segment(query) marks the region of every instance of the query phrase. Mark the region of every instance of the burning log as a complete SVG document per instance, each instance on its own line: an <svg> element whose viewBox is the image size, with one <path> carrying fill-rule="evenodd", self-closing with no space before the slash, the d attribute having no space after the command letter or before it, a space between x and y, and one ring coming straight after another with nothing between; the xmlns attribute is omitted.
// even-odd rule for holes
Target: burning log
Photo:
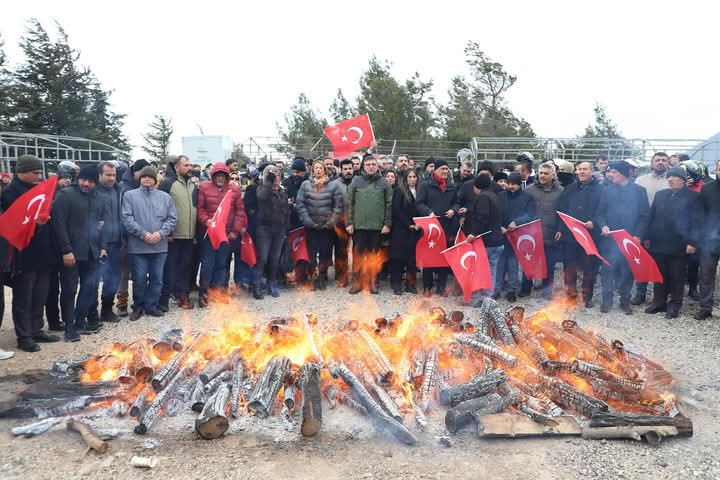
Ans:
<svg viewBox="0 0 720 480"><path fill-rule="evenodd" d="M132 384L136 382L136 378L133 373L131 366L128 360L125 360L122 364L120 369L118 373L118 382L125 385Z"/></svg>
<svg viewBox="0 0 720 480"><path fill-rule="evenodd" d="M174 397L181 400L182 402L186 402L190 400L190 397L198 379L194 376L189 376L181 380L176 388L175 392Z"/></svg>
<svg viewBox="0 0 720 480"><path fill-rule="evenodd" d="M547 354L540 344L535 338L529 337L522 337L516 340L520 348L537 366L543 368L550 360Z"/></svg>
<svg viewBox="0 0 720 480"><path fill-rule="evenodd" d="M320 430L322 423L322 410L321 387L320 368L317 363L308 363L301 368L298 382L302 398L302 409L301 434L306 437L314 436Z"/></svg>
<svg viewBox="0 0 720 480"><path fill-rule="evenodd" d="M163 335L159 341L155 342L152 348L154 355L159 359L163 361L168 361L176 352L180 352L183 348L182 344L183 340L183 333L182 329L171 329L163 334Z"/></svg>
<svg viewBox="0 0 720 480"><path fill-rule="evenodd" d="M331 369L331 374L336 378L342 378L344 382L348 385L360 404L365 408L377 427L383 428L387 430L399 440L408 445L413 445L417 443L416 437L403 425L387 415L370 395L362 384L348 368L342 364L338 364Z"/></svg>
<svg viewBox="0 0 720 480"><path fill-rule="evenodd" d="M58 361L54 362L52 366L51 371L65 375L71 375L76 373L82 370L85 363L90 357L86 357L80 360L76 360Z"/></svg>
<svg viewBox="0 0 720 480"><path fill-rule="evenodd" d="M341 392L339 393L338 399L342 404L346 405L354 410L358 413L363 416L368 416L369 414L366 408L353 398Z"/></svg>
<svg viewBox="0 0 720 480"><path fill-rule="evenodd" d="M147 409L139 416L137 425L135 426L134 431L137 434L145 434L157 418L166 401L171 397L176 386L180 379L190 374L195 369L195 363L192 363L182 368L180 372L171 379L164 390L160 391L155 397L153 401Z"/></svg>
<svg viewBox="0 0 720 480"><path fill-rule="evenodd" d="M627 402L639 402L641 398L641 392L637 390L627 388L613 382L610 382L597 378L589 380L595 395L604 400L613 400Z"/></svg>
<svg viewBox="0 0 720 480"><path fill-rule="evenodd" d="M546 374L551 375L557 375L564 372L571 372L572 364L568 362L550 360L543 363L541 367Z"/></svg>
<svg viewBox="0 0 720 480"><path fill-rule="evenodd" d="M541 412L530 406L530 405L527 401L518 403L517 408L518 410L536 422L546 426L552 426L554 427L559 425L558 421L553 420L551 416Z"/></svg>
<svg viewBox="0 0 720 480"><path fill-rule="evenodd" d="M425 415L422 409L418 405L413 403L413 408L415 415L416 424L418 428L421 432L425 431L427 427L427 420Z"/></svg>
<svg viewBox="0 0 720 480"><path fill-rule="evenodd" d="M640 391L644 386L644 382L621 377L607 370L601 366L578 360L577 360L572 363L571 372L586 379L590 379L599 378L629 388Z"/></svg>
<svg viewBox="0 0 720 480"><path fill-rule="evenodd" d="M356 333L363 339L367 346L367 352L365 356L366 363L369 369L380 378L384 380L389 380L394 374L392 365L382 350L369 333L361 328L359 328Z"/></svg>
<svg viewBox="0 0 720 480"><path fill-rule="evenodd" d="M285 384L283 391L283 402L286 408L290 411L294 410L297 391L294 385L290 384Z"/></svg>
<svg viewBox="0 0 720 480"><path fill-rule="evenodd" d="M610 427L623 427L627 426L631 427L652 426L668 426L677 428L677 435L683 437L693 437L693 425L690 419L681 415L675 417L657 416L630 415L602 412L598 412L593 414L589 425L591 428Z"/></svg>
<svg viewBox="0 0 720 480"><path fill-rule="evenodd" d="M395 403L388 393L371 378L365 376L365 385L374 393L378 403L385 412L392 418L401 423L402 423L403 417Z"/></svg>
<svg viewBox="0 0 720 480"><path fill-rule="evenodd" d="M132 417L140 417L144 412L147 408L148 404L148 395L151 390L151 386L147 385L139 393L131 407L129 412Z"/></svg>
<svg viewBox="0 0 720 480"><path fill-rule="evenodd" d="M457 334L454 339L460 344L471 348L477 353L481 353L501 362L502 363L510 367L514 367L517 363L517 358L514 356L505 352L499 348L482 342L473 336L465 334Z"/></svg>
<svg viewBox="0 0 720 480"><path fill-rule="evenodd" d="M87 447L96 451L101 454L106 453L108 446L107 442L104 441L95 434L90 426L83 422L69 418L66 425L68 430L74 431L80 434Z"/></svg>
<svg viewBox="0 0 720 480"><path fill-rule="evenodd" d="M32 409L33 414L40 419L51 417L70 415L83 410L89 406L95 400L90 396L82 396L52 407L41 407Z"/></svg>
<svg viewBox="0 0 720 480"><path fill-rule="evenodd" d="M340 391L337 386L331 383L325 387L324 392L326 398L328 402L330 409L334 409L336 406L340 395Z"/></svg>
<svg viewBox="0 0 720 480"><path fill-rule="evenodd" d="M467 400L484 396L496 390L502 384L506 381L506 375L503 369L498 369L489 373L477 376L467 382L440 390L439 395L439 400L442 405L449 405L453 407Z"/></svg>
<svg viewBox="0 0 720 480"><path fill-rule="evenodd" d="M206 394L211 395L215 390L219 386L225 382L230 381L232 378L233 373L229 371L223 371L220 375L216 377L206 384L205 384L203 388Z"/></svg>
<svg viewBox="0 0 720 480"><path fill-rule="evenodd" d="M419 398L417 403L424 411L428 410L433 391L435 388L437 381L439 355L439 351L437 347L431 347L427 354L423 376L423 381L418 394Z"/></svg>
<svg viewBox="0 0 720 480"><path fill-rule="evenodd" d="M290 361L287 357L275 356L268 362L249 399L248 405L248 409L252 412L261 417L267 417L271 413L274 402L281 388L290 369Z"/></svg>
<svg viewBox="0 0 720 480"><path fill-rule="evenodd" d="M230 413L233 418L237 418L239 414L239 407L242 390L242 384L247 376L247 371L242 357L238 354L233 357L232 366L232 372L230 402Z"/></svg>
<svg viewBox="0 0 720 480"><path fill-rule="evenodd" d="M132 350L133 360L132 370L134 374L137 383L146 383L150 381L154 374L154 369L150 360L145 341L139 341L134 346Z"/></svg>
<svg viewBox="0 0 720 480"><path fill-rule="evenodd" d="M609 406L604 401L585 395L561 380L548 378L544 385L544 387L551 398L562 406L573 409L588 417L592 416L595 412L604 412L609 410Z"/></svg>
<svg viewBox="0 0 720 480"><path fill-rule="evenodd" d="M200 374L199 379L205 384L206 384L217 377L222 373L230 368L230 362L225 359L216 359L216 360L209 362Z"/></svg>
<svg viewBox="0 0 720 480"><path fill-rule="evenodd" d="M199 334L194 336L194 337L187 347L173 357L163 369L156 373L151 382L153 389L157 392L163 390L176 376L181 369L183 363L195 345L202 336Z"/></svg>
<svg viewBox="0 0 720 480"><path fill-rule="evenodd" d="M195 430L203 439L216 439L223 435L229 427L228 417L226 413L230 396L230 385L224 384L208 399L200 415L195 421Z"/></svg>
<svg viewBox="0 0 720 480"><path fill-rule="evenodd" d="M557 417L565 415L565 411L556 404L542 392L537 393L533 396L538 400L545 411L547 411L549 415L553 417Z"/></svg>
<svg viewBox="0 0 720 480"><path fill-rule="evenodd" d="M412 371L411 375L413 383L417 386L419 386L424 373L426 357L427 357L425 350L418 348L413 353Z"/></svg>
<svg viewBox="0 0 720 480"><path fill-rule="evenodd" d="M112 403L111 408L113 415L121 417L125 416L129 412L129 408L126 402L122 400L117 400Z"/></svg>
<svg viewBox="0 0 720 480"><path fill-rule="evenodd" d="M497 391L484 396L468 400L457 405L446 412L445 419L445 425L449 432L455 433L471 422L476 414L479 416L501 412L520 399L514 394L502 395Z"/></svg>
<svg viewBox="0 0 720 480"><path fill-rule="evenodd" d="M487 298L483 302L480 308L480 316L489 319L489 323L493 328L495 335L502 344L507 345L515 345L515 341L497 302L491 298ZM480 333L487 335L489 335L489 331L484 331L480 328Z"/></svg>
<svg viewBox="0 0 720 480"><path fill-rule="evenodd" d="M198 379L192 392L190 398L191 409L192 411L200 413L204 407L205 403L207 399L207 395L205 391L204 386L200 380Z"/></svg>

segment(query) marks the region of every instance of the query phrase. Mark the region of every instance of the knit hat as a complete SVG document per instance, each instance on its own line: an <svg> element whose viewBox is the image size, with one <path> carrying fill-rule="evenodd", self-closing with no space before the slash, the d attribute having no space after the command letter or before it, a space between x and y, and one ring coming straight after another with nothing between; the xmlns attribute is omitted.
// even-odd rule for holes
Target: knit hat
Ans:
<svg viewBox="0 0 720 480"><path fill-rule="evenodd" d="M448 166L448 165L447 161L440 159L434 161L435 168L436 170L444 166Z"/></svg>
<svg viewBox="0 0 720 480"><path fill-rule="evenodd" d="M556 165L559 173L563 173L574 174L574 167L572 163L566 160L562 159L558 159L553 161Z"/></svg>
<svg viewBox="0 0 720 480"><path fill-rule="evenodd" d="M618 161L610 163L609 169L615 170L625 177L630 177L630 173L631 165L625 161Z"/></svg>
<svg viewBox="0 0 720 480"><path fill-rule="evenodd" d="M666 175L666 177L675 176L673 177L678 177L684 180L687 180L688 176L686 171L685 169L681 167L676 166L669 169Z"/></svg>
<svg viewBox="0 0 720 480"><path fill-rule="evenodd" d="M431 164L435 165L436 161L432 158L429 158L425 160L424 165L424 169L428 169L426 168Z"/></svg>
<svg viewBox="0 0 720 480"><path fill-rule="evenodd" d="M516 158L517 163L518 162L529 162L531 166L534 162L534 157L532 153L528 152L521 152Z"/></svg>
<svg viewBox="0 0 720 480"><path fill-rule="evenodd" d="M17 160L15 169L17 173L25 173L43 169L43 165L41 160L37 157L33 155L21 155Z"/></svg>
<svg viewBox="0 0 720 480"><path fill-rule="evenodd" d="M97 166L95 165L86 165L81 167L80 171L78 175L78 179L83 179L93 181L94 183L98 183L99 176Z"/></svg>
<svg viewBox="0 0 720 480"><path fill-rule="evenodd" d="M495 174L495 169L493 163L489 161L482 161L478 163L477 168L477 172L483 171L483 170L491 172L491 174Z"/></svg>
<svg viewBox="0 0 720 480"><path fill-rule="evenodd" d="M508 174L502 171L500 171L494 175L494 180L496 183L502 180L508 180Z"/></svg>
<svg viewBox="0 0 720 480"><path fill-rule="evenodd" d="M489 187L492 183L492 181L490 177L486 175L477 175L474 181L474 186L479 189L485 189Z"/></svg>
<svg viewBox="0 0 720 480"><path fill-rule="evenodd" d="M150 164L147 160L143 159L139 159L134 162L131 168L131 170L133 173L141 171L144 168L150 165Z"/></svg>
<svg viewBox="0 0 720 480"><path fill-rule="evenodd" d="M144 167L139 171L141 180L144 177L152 177L155 181L156 184L157 182L157 169L149 165L148 165Z"/></svg>
<svg viewBox="0 0 720 480"><path fill-rule="evenodd" d="M519 172L512 172L507 176L507 180L508 184L511 184L522 185L522 178Z"/></svg>
<svg viewBox="0 0 720 480"><path fill-rule="evenodd" d="M296 157L293 161L291 166L291 170L295 171L306 172L306 160L302 157Z"/></svg>

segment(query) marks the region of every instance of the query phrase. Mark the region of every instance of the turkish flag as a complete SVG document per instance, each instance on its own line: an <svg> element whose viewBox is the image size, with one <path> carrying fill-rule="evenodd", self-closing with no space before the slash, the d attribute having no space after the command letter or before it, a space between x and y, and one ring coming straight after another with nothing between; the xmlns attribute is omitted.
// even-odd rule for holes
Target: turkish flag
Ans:
<svg viewBox="0 0 720 480"><path fill-rule="evenodd" d="M413 217L414 223L422 228L423 235L418 241L416 245L416 263L417 267L424 268L447 267L448 263L442 253L447 247L447 242L445 233L437 217L431 217Z"/></svg>
<svg viewBox="0 0 720 480"><path fill-rule="evenodd" d="M466 236L462 230L462 226L460 226L456 235L455 242L453 243L457 244L465 241L467 237Z"/></svg>
<svg viewBox="0 0 720 480"><path fill-rule="evenodd" d="M254 267L256 263L256 253L253 240L251 236L248 232L244 232L241 237L241 260L251 267Z"/></svg>
<svg viewBox="0 0 720 480"><path fill-rule="evenodd" d="M56 175L32 188L19 197L0 217L0 236L6 238L9 244L21 251L29 245L35 232L38 220L48 221L59 177Z"/></svg>
<svg viewBox="0 0 720 480"><path fill-rule="evenodd" d="M654 260L651 256L625 229L609 232L617 244L620 251L627 261L636 282L648 282L663 283L663 278Z"/></svg>
<svg viewBox="0 0 720 480"><path fill-rule="evenodd" d="M516 230L506 232L507 239L512 246L518 261L527 279L531 280L547 278L547 268L545 255L541 221L539 219L519 226Z"/></svg>
<svg viewBox="0 0 720 480"><path fill-rule="evenodd" d="M482 239L478 238L471 243L463 242L457 244L443 251L442 253L453 272L457 280L463 291L465 301L469 302L473 291L493 288L492 276L486 251Z"/></svg>
<svg viewBox="0 0 720 480"><path fill-rule="evenodd" d="M324 129L324 133L333 146L335 156L342 156L359 149L369 147L375 139L374 135L368 114L364 114L347 120L342 121L335 125L329 126Z"/></svg>
<svg viewBox="0 0 720 480"><path fill-rule="evenodd" d="M210 240L213 249L217 250L223 242L229 242L226 230L227 221L229 216L233 193L230 189L225 195L219 205L212 218L211 224L207 230L207 234Z"/></svg>
<svg viewBox="0 0 720 480"><path fill-rule="evenodd" d="M599 258L607 265L609 264L600 254L590 234L585 227L583 222L575 218L561 212L557 212L560 217L571 232L576 240L583 248L588 255L593 255Z"/></svg>
<svg viewBox="0 0 720 480"><path fill-rule="evenodd" d="M305 231L304 227L300 227L289 232L287 239L290 249L290 253L294 264L302 260L310 262Z"/></svg>

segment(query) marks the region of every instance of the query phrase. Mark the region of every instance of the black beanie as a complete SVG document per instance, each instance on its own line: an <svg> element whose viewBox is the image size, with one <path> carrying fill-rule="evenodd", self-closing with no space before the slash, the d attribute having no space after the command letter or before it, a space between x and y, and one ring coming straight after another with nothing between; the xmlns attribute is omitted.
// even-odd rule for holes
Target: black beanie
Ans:
<svg viewBox="0 0 720 480"><path fill-rule="evenodd" d="M150 164L147 160L143 159L139 159L132 164L131 171L134 173L139 172L143 168L150 165Z"/></svg>
<svg viewBox="0 0 720 480"><path fill-rule="evenodd" d="M80 170L78 175L78 179L84 179L92 181L95 183L98 183L99 175L98 170L96 165L84 165Z"/></svg>
<svg viewBox="0 0 720 480"><path fill-rule="evenodd" d="M480 163L479 161L477 168L477 172L483 171L484 170L488 171L492 174L491 175L495 173L495 169L493 163L489 161L481 161Z"/></svg>
<svg viewBox="0 0 720 480"><path fill-rule="evenodd" d="M448 165L447 161L440 159L434 161L435 168L436 170L442 167L443 166L448 166Z"/></svg>
<svg viewBox="0 0 720 480"><path fill-rule="evenodd" d="M501 180L508 180L508 174L502 171L500 171L494 175L494 180L495 182L499 182Z"/></svg>
<svg viewBox="0 0 720 480"><path fill-rule="evenodd" d="M492 182L491 178L487 175L477 175L474 181L474 186L479 189L485 189L489 187L492 183Z"/></svg>
<svg viewBox="0 0 720 480"><path fill-rule="evenodd" d="M630 177L630 173L631 165L625 161L617 161L613 162L609 165L609 169L613 169L617 171L621 174L626 177Z"/></svg>
<svg viewBox="0 0 720 480"><path fill-rule="evenodd" d="M431 164L435 165L434 164L437 162L432 158L428 158L424 163L424 169L428 169L426 168Z"/></svg>
<svg viewBox="0 0 720 480"><path fill-rule="evenodd" d="M306 160L302 157L296 157L293 161L291 165L291 170L295 171L306 172Z"/></svg>
<svg viewBox="0 0 720 480"><path fill-rule="evenodd" d="M507 182L510 184L522 185L522 178L519 172L511 172L507 177Z"/></svg>

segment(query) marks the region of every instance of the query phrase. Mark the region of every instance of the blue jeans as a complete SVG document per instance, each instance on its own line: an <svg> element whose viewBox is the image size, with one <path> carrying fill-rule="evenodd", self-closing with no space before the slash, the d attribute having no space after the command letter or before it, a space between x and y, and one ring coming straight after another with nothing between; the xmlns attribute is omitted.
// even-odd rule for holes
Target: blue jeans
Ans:
<svg viewBox="0 0 720 480"><path fill-rule="evenodd" d="M142 254L129 254L131 263L133 290L133 310L142 309L146 311L153 311L158 309L159 300L163 281L163 271L167 253Z"/></svg>
<svg viewBox="0 0 720 480"><path fill-rule="evenodd" d="M504 249L503 245L495 247L486 247L486 251L490 268L492 279L492 288L474 291L471 296L470 306L479 307L486 298L490 298L492 296L496 283L498 262Z"/></svg>
<svg viewBox="0 0 720 480"><path fill-rule="evenodd" d="M520 287L519 272L519 264L514 251L511 247L507 247L503 246L503 250L498 260L496 271L496 279L492 282L496 287L494 290L498 292L503 291L510 293L517 293Z"/></svg>
<svg viewBox="0 0 720 480"><path fill-rule="evenodd" d="M111 305L118 290L120 284L121 268L121 252L119 244L109 244L106 249L107 251L107 258L105 262L99 264L98 275L103 284L101 295L102 303L104 304L108 303ZM93 308L97 310L97 299L93 303Z"/></svg>
<svg viewBox="0 0 720 480"><path fill-rule="evenodd" d="M270 281L275 281L277 277L280 258L282 250L283 244L286 240L285 225L261 225L257 225L255 244L256 248L257 262L254 269L255 284L256 288L260 288L263 276L267 269Z"/></svg>
<svg viewBox="0 0 720 480"><path fill-rule="evenodd" d="M227 274L227 262L230 255L228 242L223 242L217 250L213 249L210 239L206 237L201 242L200 252L201 258L200 281L200 294L207 294L209 288L227 288L226 278Z"/></svg>
<svg viewBox="0 0 720 480"><path fill-rule="evenodd" d="M63 267L60 274L61 288L60 302L63 319L65 323L65 337L74 337L77 328L85 328L88 323L88 313L93 304L97 301L98 277L98 262L94 259L84 261L77 261L73 267ZM78 282L80 286L78 293Z"/></svg>

